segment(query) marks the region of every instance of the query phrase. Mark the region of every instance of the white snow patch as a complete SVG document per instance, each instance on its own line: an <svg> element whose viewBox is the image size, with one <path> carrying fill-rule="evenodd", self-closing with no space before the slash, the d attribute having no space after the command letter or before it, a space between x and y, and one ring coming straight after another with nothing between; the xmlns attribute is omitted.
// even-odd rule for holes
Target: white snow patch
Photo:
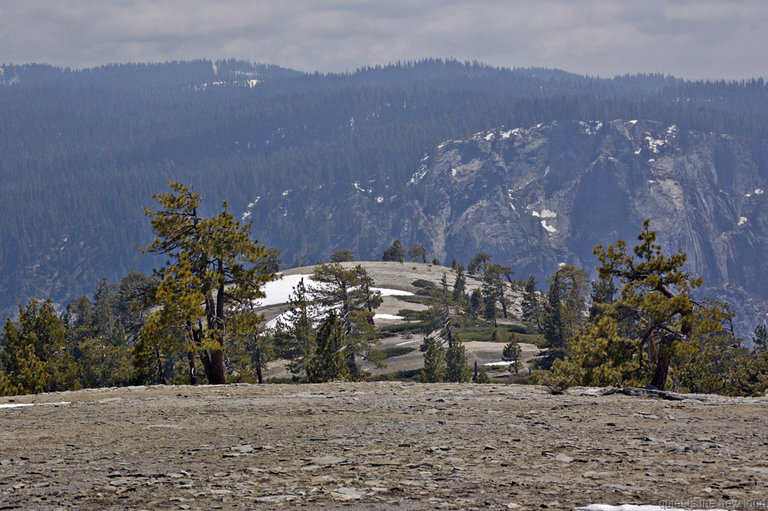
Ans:
<svg viewBox="0 0 768 511"><path fill-rule="evenodd" d="M544 229L550 233L554 233L558 231L557 230L554 226L549 225L546 220L541 220L541 225Z"/></svg>
<svg viewBox="0 0 768 511"><path fill-rule="evenodd" d="M263 289L266 296L255 301L255 305L259 307L288 303L290 295L294 292L292 291L303 277L305 286L319 287L321 284L316 282L311 278L311 274L295 274L293 275L284 275L278 280L267 282ZM386 288L371 287L371 291L380 291L382 296L413 296L412 292Z"/></svg>
<svg viewBox="0 0 768 511"><path fill-rule="evenodd" d="M647 161L650 163L652 163L656 161L654 158L649 158Z"/></svg>
<svg viewBox="0 0 768 511"><path fill-rule="evenodd" d="M598 121L597 122L591 121L592 122L579 121L579 124L584 128L584 132L588 135L593 135L597 133L603 126L602 122Z"/></svg>
<svg viewBox="0 0 768 511"><path fill-rule="evenodd" d="M282 196L284 197L288 195L288 194L292 192L292 189L287 189L282 192Z"/></svg>
<svg viewBox="0 0 768 511"><path fill-rule="evenodd" d="M673 124L674 125L671 125L667 128L666 133L671 136L672 136L676 135L678 130L677 126Z"/></svg>
<svg viewBox="0 0 768 511"><path fill-rule="evenodd" d="M305 280L305 286L311 283L316 284L311 281L311 275L281 275L281 279L265 283L263 290L266 296L256 301L256 306L266 306L287 303L289 297L302 278Z"/></svg>
<svg viewBox="0 0 768 511"><path fill-rule="evenodd" d="M451 173L452 177L454 177L456 176L458 171L457 170L457 169L452 167L451 169Z"/></svg>
<svg viewBox="0 0 768 511"><path fill-rule="evenodd" d="M269 321L265 324L265 329L268 330L274 330L276 329L278 320L282 320L285 321L286 314L284 313L282 314L281 314Z"/></svg>
<svg viewBox="0 0 768 511"><path fill-rule="evenodd" d="M741 226L747 223L748 221L748 219L747 218L742 216L743 217L740 217L738 222L738 226Z"/></svg>
<svg viewBox="0 0 768 511"><path fill-rule="evenodd" d="M487 141L490 141L494 139L495 135L496 134L492 132L488 134L483 138Z"/></svg>
<svg viewBox="0 0 768 511"><path fill-rule="evenodd" d="M398 343L394 346L402 346L419 342L418 340L408 340L410 341L406 341Z"/></svg>
<svg viewBox="0 0 768 511"><path fill-rule="evenodd" d="M547 209L545 209L540 213L537 211L533 210L531 213L532 216L539 218L555 218L557 217L557 213Z"/></svg>
<svg viewBox="0 0 768 511"><path fill-rule="evenodd" d="M629 124L634 125L638 123L638 120L628 120Z"/></svg>
<svg viewBox="0 0 768 511"><path fill-rule="evenodd" d="M414 184L418 182L426 175L427 171L427 167L423 165L422 165L419 170L414 173L411 178L410 181L411 184Z"/></svg>
<svg viewBox="0 0 768 511"><path fill-rule="evenodd" d="M365 193L371 193L372 191L373 190L369 190L362 187L359 182L353 182L352 184L354 188L358 191Z"/></svg>
<svg viewBox="0 0 768 511"><path fill-rule="evenodd" d="M68 405L72 402L61 401L63 402L43 403L20 403L0 404L0 408L16 408L46 405L53 406Z"/></svg>
<svg viewBox="0 0 768 511"><path fill-rule="evenodd" d="M690 508L684 509L653 505L641 505L625 504L617 506L601 504L593 504L585 507L575 508L579 510L592 511L698 511ZM708 508L709 511L725 511L721 509Z"/></svg>
<svg viewBox="0 0 768 511"><path fill-rule="evenodd" d="M544 209L541 213L541 218L555 218L557 217L557 213L547 209Z"/></svg>
<svg viewBox="0 0 768 511"><path fill-rule="evenodd" d="M545 170L544 174L545 178L550 172L550 168L548 165Z"/></svg>
<svg viewBox="0 0 768 511"><path fill-rule="evenodd" d="M384 197L383 196L380 196L376 197L376 202L378 203L382 203L384 201Z"/></svg>
<svg viewBox="0 0 768 511"><path fill-rule="evenodd" d="M564 262L560 262L559 264L558 262L558 267L560 268L566 265L566 263Z"/></svg>
<svg viewBox="0 0 768 511"><path fill-rule="evenodd" d="M657 155L660 151L660 147L667 143L665 140L655 139L649 134L646 133L645 140L650 151Z"/></svg>
<svg viewBox="0 0 768 511"><path fill-rule="evenodd" d="M415 294L408 291L386 288L372 287L371 290L380 292L382 296L412 296Z"/></svg>
<svg viewBox="0 0 768 511"><path fill-rule="evenodd" d="M498 362L494 362L484 363L483 366L490 367L494 367L501 366L499 367L509 366L515 363L511 361L496 361Z"/></svg>
<svg viewBox="0 0 768 511"><path fill-rule="evenodd" d="M246 210L243 214L240 220L244 220L250 216L252 212L251 211L254 206L258 203L261 198L261 196L257 196L253 201L248 204Z"/></svg>
<svg viewBox="0 0 768 511"><path fill-rule="evenodd" d="M253 88L254 87L260 83L261 81L257 79L249 79L248 81L249 87Z"/></svg>
<svg viewBox="0 0 768 511"><path fill-rule="evenodd" d="M516 132L516 130L508 130L510 131L501 132L501 135L502 139L509 139L514 132Z"/></svg>
<svg viewBox="0 0 768 511"><path fill-rule="evenodd" d="M634 150L634 154L638 155L642 152L642 148L640 149L639 149L635 151Z"/></svg>
<svg viewBox="0 0 768 511"><path fill-rule="evenodd" d="M760 195L764 194L764 190L759 188L758 188L754 190L754 194L756 195Z"/></svg>
<svg viewBox="0 0 768 511"><path fill-rule="evenodd" d="M378 319L387 320L402 320L405 318L402 316L382 313L380 314L378 313L374 315L374 320Z"/></svg>

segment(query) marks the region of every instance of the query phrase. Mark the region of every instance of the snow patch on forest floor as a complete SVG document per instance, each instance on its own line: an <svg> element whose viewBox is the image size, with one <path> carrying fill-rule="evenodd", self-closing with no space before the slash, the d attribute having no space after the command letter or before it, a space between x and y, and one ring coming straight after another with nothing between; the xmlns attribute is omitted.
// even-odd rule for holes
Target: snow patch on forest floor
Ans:
<svg viewBox="0 0 768 511"><path fill-rule="evenodd" d="M272 281L265 284L264 289L265 297L257 300L256 305L260 307L283 304L288 303L289 299L294 289L303 278L305 286L320 287L324 285L313 280L311 274L293 274L291 275L284 275L278 280ZM380 292L382 296L413 296L412 292L401 290L386 288L371 287L371 290Z"/></svg>

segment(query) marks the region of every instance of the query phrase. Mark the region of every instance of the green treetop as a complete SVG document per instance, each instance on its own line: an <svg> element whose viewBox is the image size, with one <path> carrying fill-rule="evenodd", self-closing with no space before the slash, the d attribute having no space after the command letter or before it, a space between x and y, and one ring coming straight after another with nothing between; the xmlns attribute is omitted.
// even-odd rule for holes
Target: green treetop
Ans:
<svg viewBox="0 0 768 511"><path fill-rule="evenodd" d="M144 251L151 253L163 254L169 258L166 266L156 271L161 279L156 295L158 310L148 321L139 339L144 346L158 343L167 349L187 352L190 365L190 382L196 382L195 354L200 357L208 383L218 384L226 382L225 356L226 332L234 325L258 325L260 317L248 304L258 298L263 297L262 286L275 277L267 264L268 255L266 247L251 239L251 224L240 224L228 210L225 202L219 215L209 218L199 216L200 196L180 183L168 182L173 191L153 196L158 207L144 208L157 237ZM243 315L255 316L249 321L244 321Z"/></svg>

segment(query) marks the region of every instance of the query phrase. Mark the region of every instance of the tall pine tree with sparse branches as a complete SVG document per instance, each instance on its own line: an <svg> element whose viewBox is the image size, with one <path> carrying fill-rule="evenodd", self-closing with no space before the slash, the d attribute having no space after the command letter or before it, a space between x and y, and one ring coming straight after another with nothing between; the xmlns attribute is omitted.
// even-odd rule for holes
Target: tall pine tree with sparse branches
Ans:
<svg viewBox="0 0 768 511"><path fill-rule="evenodd" d="M157 237L144 251L168 256L168 264L156 271L161 280L158 290L158 310L145 325L140 340L145 344L153 344L165 338L167 348L186 351L190 365L190 382L197 383L195 357L200 357L208 383L215 384L226 383L225 352L226 333L236 320L238 325L258 325L260 317L248 304L258 298L263 297L262 286L275 277L267 263L267 248L251 238L251 224L240 224L229 211L225 201L220 213L209 219L198 214L202 198L190 188L179 183L168 182L172 191L153 196L158 205L144 210ZM253 315L250 321L244 321L242 315Z"/></svg>

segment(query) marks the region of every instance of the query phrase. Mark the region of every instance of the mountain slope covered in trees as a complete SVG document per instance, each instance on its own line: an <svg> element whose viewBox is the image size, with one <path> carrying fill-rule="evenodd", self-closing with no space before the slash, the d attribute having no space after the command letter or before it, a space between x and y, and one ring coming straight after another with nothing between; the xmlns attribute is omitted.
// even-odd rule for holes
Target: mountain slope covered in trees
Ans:
<svg viewBox="0 0 768 511"><path fill-rule="evenodd" d="M673 210L669 226L652 224L673 244L681 240L698 270L716 286L736 285L740 301L761 299L763 264L756 253L768 227L759 209L768 161L768 90L762 79L738 83L685 81L658 75L592 78L541 69L510 70L454 61L424 60L336 75L309 74L237 61L112 65L82 71L38 65L2 65L0 75L0 205L0 308L7 313L30 297L51 297L60 302L92 289L101 277L116 282L131 269L146 271L160 263L138 252L152 238L141 208L172 179L190 184L206 198L202 214L210 214L226 198L231 209L255 220L254 233L264 242L280 249L285 266L325 259L336 249L349 248L360 258L378 258L394 238L420 243L440 258L465 258L482 242L498 261L523 274L549 275L562 260L593 267L585 254L606 235L634 233L643 214L663 223ZM550 197L560 196L556 219L511 212L507 179L537 178L524 193L527 206L541 215ZM479 168L465 185L453 184L450 158ZM514 146L516 138L502 136L515 128L547 149ZM686 165L697 170L686 177L682 203L674 202ZM438 197L448 193L452 211L444 220ZM591 234L593 218L605 218L609 223ZM673 209L638 206L648 199ZM706 203L714 209L703 216L693 209ZM472 208L484 191L489 191L485 206ZM496 233L486 227L504 224L510 232ZM450 234L461 229L472 229L470 238ZM676 130L669 142L664 133L674 125ZM482 158L486 156L502 161L497 167ZM728 254L707 248L717 242ZM485 142L509 149L483 149ZM521 174L522 158L533 158Z"/></svg>

